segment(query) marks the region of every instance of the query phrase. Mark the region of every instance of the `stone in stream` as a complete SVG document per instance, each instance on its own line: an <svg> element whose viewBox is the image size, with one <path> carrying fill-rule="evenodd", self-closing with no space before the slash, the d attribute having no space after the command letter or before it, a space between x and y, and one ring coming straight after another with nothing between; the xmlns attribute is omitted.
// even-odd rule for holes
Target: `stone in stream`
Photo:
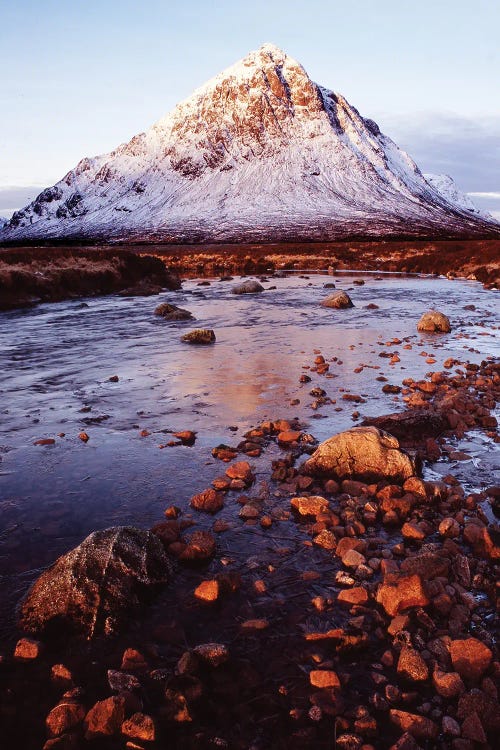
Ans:
<svg viewBox="0 0 500 750"><path fill-rule="evenodd" d="M336 435L323 442L301 468L304 474L315 476L330 477L337 479L356 479L367 482L377 482L383 480L401 483L417 473L417 467L414 460L400 448L398 439L374 427L356 427Z"/></svg>
<svg viewBox="0 0 500 750"><path fill-rule="evenodd" d="M210 329L196 329L185 334L181 338L181 340L186 343L194 345L207 345L215 343L216 339L214 331Z"/></svg>
<svg viewBox="0 0 500 750"><path fill-rule="evenodd" d="M85 737L87 740L114 735L119 733L125 718L125 698L121 696L112 696L112 697L99 701L90 709L85 718L84 724L85 732Z"/></svg>
<svg viewBox="0 0 500 750"><path fill-rule="evenodd" d="M138 712L133 714L130 718L123 722L121 729L122 734L128 738L144 742L154 742L156 736L154 720L148 715Z"/></svg>
<svg viewBox="0 0 500 750"><path fill-rule="evenodd" d="M442 313L436 310L430 310L422 315L417 324L417 331L421 332L442 333L449 333L451 330L450 322L448 317Z"/></svg>
<svg viewBox="0 0 500 750"><path fill-rule="evenodd" d="M176 321L193 319L193 314L189 311L167 303L162 303L155 308L154 313L157 316L167 320Z"/></svg>
<svg viewBox="0 0 500 750"><path fill-rule="evenodd" d="M347 293L343 291L337 291L327 297L320 302L321 306L329 308L342 309L355 307L351 299Z"/></svg>
<svg viewBox="0 0 500 750"><path fill-rule="evenodd" d="M402 445L412 445L429 437L437 437L450 427L445 415L424 409L412 409L404 412L389 414L377 417L366 417L360 426L374 426L396 437Z"/></svg>
<svg viewBox="0 0 500 750"><path fill-rule="evenodd" d="M477 682L488 669L491 663L493 656L491 649L483 643L474 637L469 638L453 640L450 645L450 654L453 666L456 672L464 679L470 682Z"/></svg>
<svg viewBox="0 0 500 750"><path fill-rule="evenodd" d="M160 540L154 534L131 527L114 527L92 533L77 547L61 557L37 579L27 594L20 608L19 625L25 631L36 633L55 628L63 627L82 633L88 638L98 634L111 634L117 632L123 624L130 610L138 606L147 591L168 582L171 575L171 566Z"/></svg>
<svg viewBox="0 0 500 750"><path fill-rule="evenodd" d="M255 280L248 280L232 288L232 293L237 295L250 294L260 293L264 291L264 287L260 283Z"/></svg>

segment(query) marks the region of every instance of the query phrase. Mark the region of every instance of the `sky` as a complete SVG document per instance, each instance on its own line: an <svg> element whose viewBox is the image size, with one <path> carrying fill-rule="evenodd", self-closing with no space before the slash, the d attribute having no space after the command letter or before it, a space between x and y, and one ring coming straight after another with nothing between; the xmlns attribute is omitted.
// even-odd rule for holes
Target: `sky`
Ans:
<svg viewBox="0 0 500 750"><path fill-rule="evenodd" d="M345 96L365 117L370 117L416 160L423 172L449 173L463 191L471 193L476 204L500 216L500 4L497 0L307 0L232 0L162 0L4 0L0 8L0 181L0 216L8 216L34 198L43 188L60 180L82 157L105 153L147 128L208 79L265 42L272 42L300 62L313 80Z"/></svg>

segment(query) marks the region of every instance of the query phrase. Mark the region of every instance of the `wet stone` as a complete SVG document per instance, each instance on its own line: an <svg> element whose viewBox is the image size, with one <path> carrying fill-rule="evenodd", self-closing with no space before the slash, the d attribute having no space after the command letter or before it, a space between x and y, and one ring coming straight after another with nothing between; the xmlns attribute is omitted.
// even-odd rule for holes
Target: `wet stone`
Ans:
<svg viewBox="0 0 500 750"><path fill-rule="evenodd" d="M14 659L21 661L30 661L38 659L43 650L43 646L41 642L33 639L25 638L21 638L16 645L14 653Z"/></svg>
<svg viewBox="0 0 500 750"><path fill-rule="evenodd" d="M151 716L139 712L134 714L124 722L121 727L121 733L125 736L132 739L147 742L154 742L156 737L155 726L154 722Z"/></svg>
<svg viewBox="0 0 500 750"><path fill-rule="evenodd" d="M194 648L194 652L203 662L212 667L217 667L226 662L229 658L229 649L224 644L216 643L208 643L204 644L200 644Z"/></svg>
<svg viewBox="0 0 500 750"><path fill-rule="evenodd" d="M290 501L292 509L296 511L300 516L307 517L314 517L323 512L328 511L329 504L327 500L320 496L310 496L308 497L295 497Z"/></svg>
<svg viewBox="0 0 500 750"><path fill-rule="evenodd" d="M476 638L469 638L462 640L458 639L451 642L450 649L450 653L453 666L463 679L470 682L478 682L479 680L488 669L492 660L492 653L491 649Z"/></svg>
<svg viewBox="0 0 500 750"><path fill-rule="evenodd" d="M429 675L429 670L426 663L419 653L414 648L404 645L400 653L397 668L398 675L411 682L416 682L428 680Z"/></svg>
<svg viewBox="0 0 500 750"><path fill-rule="evenodd" d="M190 505L197 510L209 513L215 513L221 509L224 504L223 495L212 488L209 488L200 493L193 496L190 501Z"/></svg>
<svg viewBox="0 0 500 750"><path fill-rule="evenodd" d="M79 703L70 700L66 701L63 700L51 710L47 717L45 722L47 731L50 737L54 737L59 736L73 729L77 726L84 720L86 713L85 708Z"/></svg>
<svg viewBox="0 0 500 750"><path fill-rule="evenodd" d="M322 688L340 688L340 682L336 672L329 670L312 670L309 675L310 683L313 687Z"/></svg>

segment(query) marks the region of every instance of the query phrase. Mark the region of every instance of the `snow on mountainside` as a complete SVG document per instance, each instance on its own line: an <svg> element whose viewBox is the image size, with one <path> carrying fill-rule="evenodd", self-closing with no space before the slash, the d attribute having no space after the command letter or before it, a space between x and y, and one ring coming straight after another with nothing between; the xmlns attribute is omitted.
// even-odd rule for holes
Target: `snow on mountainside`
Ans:
<svg viewBox="0 0 500 750"><path fill-rule="evenodd" d="M494 217L490 214L477 208L469 196L462 192L458 187L454 181L449 175L441 174L432 174L426 173L424 176L428 183L449 202L461 209L476 215L489 221L495 221Z"/></svg>
<svg viewBox="0 0 500 750"><path fill-rule="evenodd" d="M465 206L445 197L426 180L412 160L370 120L364 119L344 98L312 82L300 64L272 45L265 45L202 86L149 129L107 155L84 159L57 184L43 191L29 206L17 212L0 235L1 241L61 238L125 239L159 241L221 241L299 239L331 239L350 236L486 234L498 227Z"/></svg>

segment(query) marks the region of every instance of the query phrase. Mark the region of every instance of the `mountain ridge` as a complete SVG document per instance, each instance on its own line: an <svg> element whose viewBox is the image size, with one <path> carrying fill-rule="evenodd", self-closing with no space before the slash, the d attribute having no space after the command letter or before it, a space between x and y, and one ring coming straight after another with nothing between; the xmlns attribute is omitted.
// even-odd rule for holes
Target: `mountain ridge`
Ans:
<svg viewBox="0 0 500 750"><path fill-rule="evenodd" d="M500 226L460 203L454 203L427 181L411 158L341 96L313 82L299 63L271 44L266 44L205 83L149 128L105 155L82 159L60 182L42 192L30 205L15 214L0 234L0 241L70 239L183 242L268 241L298 238L330 240L350 236L427 236L500 234Z"/></svg>

